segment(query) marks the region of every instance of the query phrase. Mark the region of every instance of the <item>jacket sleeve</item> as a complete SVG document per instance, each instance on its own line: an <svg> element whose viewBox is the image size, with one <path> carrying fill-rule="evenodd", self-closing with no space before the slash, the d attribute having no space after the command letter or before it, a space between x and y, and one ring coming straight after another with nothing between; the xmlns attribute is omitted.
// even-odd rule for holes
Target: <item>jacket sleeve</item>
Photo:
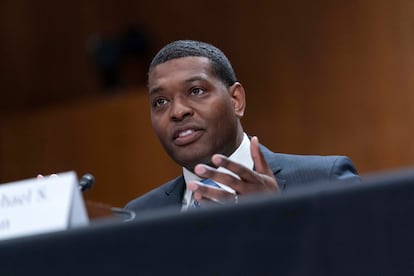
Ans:
<svg viewBox="0 0 414 276"><path fill-rule="evenodd" d="M331 179L336 180L343 180L356 181L360 182L361 180L353 163L351 159L345 156L338 156L334 162L330 172Z"/></svg>

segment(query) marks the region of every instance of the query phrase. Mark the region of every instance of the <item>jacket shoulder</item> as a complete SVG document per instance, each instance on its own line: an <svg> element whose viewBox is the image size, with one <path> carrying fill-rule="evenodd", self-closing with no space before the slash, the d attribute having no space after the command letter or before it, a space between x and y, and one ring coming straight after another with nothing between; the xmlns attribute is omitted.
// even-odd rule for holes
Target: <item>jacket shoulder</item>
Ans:
<svg viewBox="0 0 414 276"><path fill-rule="evenodd" d="M347 156L333 155L322 156L320 155L299 155L293 154L275 153L264 147L263 146L262 151L269 165L273 171L277 171L276 177L282 184L283 182L282 188L298 186L312 182L324 182L341 180L354 181L360 181L357 171L351 159Z"/></svg>
<svg viewBox="0 0 414 276"><path fill-rule="evenodd" d="M169 181L162 185L132 200L126 204L125 208L131 210L136 211L140 211L152 209L157 209L167 207L181 207L182 196L184 192L185 184L183 176L178 177Z"/></svg>

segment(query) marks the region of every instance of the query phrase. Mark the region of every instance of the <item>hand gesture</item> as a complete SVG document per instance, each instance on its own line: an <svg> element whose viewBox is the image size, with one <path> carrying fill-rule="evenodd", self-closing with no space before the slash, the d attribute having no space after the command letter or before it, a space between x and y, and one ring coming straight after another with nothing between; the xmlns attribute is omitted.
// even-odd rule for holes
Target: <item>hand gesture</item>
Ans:
<svg viewBox="0 0 414 276"><path fill-rule="evenodd" d="M279 189L277 182L262 153L259 148L259 142L257 137L253 137L251 140L250 150L255 169L254 171L236 162L230 160L228 157L218 154L212 155L212 162L215 166L224 168L234 173L236 177L227 173L218 171L216 168L203 164L198 164L194 170L196 174L203 178L208 178L225 185L231 188L234 192L210 186L204 185L197 181L191 181L188 186L193 193L194 199L203 204L210 202L221 203L236 203L246 195L256 193L277 193Z"/></svg>

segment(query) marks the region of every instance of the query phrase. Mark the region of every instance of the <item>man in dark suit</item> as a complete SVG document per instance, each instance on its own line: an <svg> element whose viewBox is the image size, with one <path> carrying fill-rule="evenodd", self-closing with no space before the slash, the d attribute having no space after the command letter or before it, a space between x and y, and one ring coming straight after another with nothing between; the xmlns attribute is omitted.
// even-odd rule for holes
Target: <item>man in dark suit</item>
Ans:
<svg viewBox="0 0 414 276"><path fill-rule="evenodd" d="M237 203L250 194L265 193L276 193L313 182L336 180L359 180L358 175L350 159L342 156L305 156L274 153L259 143L258 137L250 137L244 132L240 120L243 116L246 104L244 87L237 80L231 65L227 58L218 48L203 42L183 40L168 44L154 57L149 68L148 81L152 126L163 147L172 159L183 168L183 175L128 203L126 208L137 212L168 207L183 210L211 205Z"/></svg>

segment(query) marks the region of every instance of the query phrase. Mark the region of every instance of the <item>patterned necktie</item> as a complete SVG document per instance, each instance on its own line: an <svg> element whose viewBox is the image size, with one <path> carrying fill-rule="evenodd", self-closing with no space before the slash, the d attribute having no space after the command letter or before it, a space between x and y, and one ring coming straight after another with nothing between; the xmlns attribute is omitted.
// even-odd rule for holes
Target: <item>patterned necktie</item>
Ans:
<svg viewBox="0 0 414 276"><path fill-rule="evenodd" d="M210 179L204 179L200 181L202 183L209 186L216 187L220 188L220 186L214 181Z"/></svg>
<svg viewBox="0 0 414 276"><path fill-rule="evenodd" d="M209 186L216 187L220 188L220 186L214 181L210 179L204 179L200 181L202 183ZM191 209L196 208L201 208L201 207L198 201L194 199L192 203L189 208Z"/></svg>

